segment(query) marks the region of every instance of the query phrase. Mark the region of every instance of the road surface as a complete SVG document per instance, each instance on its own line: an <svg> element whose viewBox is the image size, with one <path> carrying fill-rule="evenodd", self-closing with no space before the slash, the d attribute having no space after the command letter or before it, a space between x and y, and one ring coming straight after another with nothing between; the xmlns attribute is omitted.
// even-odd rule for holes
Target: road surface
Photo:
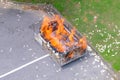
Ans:
<svg viewBox="0 0 120 80"><path fill-rule="evenodd" d="M113 76L108 70L108 68L101 59L94 51L90 51L85 56L78 60L67 65L63 68L61 68L52 60L48 54L49 52L36 42L34 38L35 31L39 29L40 24L45 14L45 13L41 11L27 10L18 9L7 7L1 3L0 4L0 80L114 80ZM90 50L92 48L88 47L89 49Z"/></svg>

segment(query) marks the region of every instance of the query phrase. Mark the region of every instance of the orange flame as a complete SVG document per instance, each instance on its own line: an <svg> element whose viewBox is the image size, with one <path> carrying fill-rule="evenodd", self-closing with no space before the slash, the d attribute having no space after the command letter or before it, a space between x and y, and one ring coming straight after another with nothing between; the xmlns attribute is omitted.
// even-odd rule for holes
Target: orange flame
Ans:
<svg viewBox="0 0 120 80"><path fill-rule="evenodd" d="M87 45L86 37L82 37L84 38L79 39L79 43L78 46L80 46L84 51L86 49Z"/></svg>
<svg viewBox="0 0 120 80"><path fill-rule="evenodd" d="M76 41L74 38L75 34L75 28L73 28L69 33L66 29L64 23L64 19L60 18L60 16L56 15L55 15L53 19L52 17L52 19L48 17L44 17L44 19L42 23L42 25L40 29L41 34L43 35L46 40L50 42L51 46L53 46L57 51L62 52L66 51L67 49L74 46L81 47L82 49L86 49L87 46L86 39L85 37L78 39L77 42ZM74 43L78 43L76 44Z"/></svg>

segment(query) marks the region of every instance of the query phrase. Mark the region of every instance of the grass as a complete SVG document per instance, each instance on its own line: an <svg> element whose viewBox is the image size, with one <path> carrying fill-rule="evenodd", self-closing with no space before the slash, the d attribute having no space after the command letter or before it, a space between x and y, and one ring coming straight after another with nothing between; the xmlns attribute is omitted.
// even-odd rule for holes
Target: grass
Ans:
<svg viewBox="0 0 120 80"><path fill-rule="evenodd" d="M118 0L15 0L18 1L26 2L37 3L45 3L50 4L48 3L55 5L53 6L59 10L57 11L60 11L64 17L68 19L72 24L76 26L76 27L82 34L86 35L88 39L92 44L100 53L100 54L107 62L111 64L115 71L120 71L120 14L120 5L119 7L120 1Z"/></svg>

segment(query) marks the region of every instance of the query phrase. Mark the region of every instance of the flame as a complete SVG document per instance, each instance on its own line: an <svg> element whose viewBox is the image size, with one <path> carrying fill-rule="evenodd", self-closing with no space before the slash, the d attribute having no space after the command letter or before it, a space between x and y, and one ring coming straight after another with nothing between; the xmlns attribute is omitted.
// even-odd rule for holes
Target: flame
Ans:
<svg viewBox="0 0 120 80"><path fill-rule="evenodd" d="M68 37L69 40L70 41L65 44L70 47L73 45L74 45L74 37L75 33L75 29L74 27L71 31L71 32Z"/></svg>
<svg viewBox="0 0 120 80"><path fill-rule="evenodd" d="M81 47L82 49L86 49L87 46L86 39L85 37L81 38L76 41L74 35L75 37L76 33L75 35L76 31L74 27L70 32L65 29L64 21L65 20L60 17L61 16L56 15L52 18L45 16L41 26L40 31L43 36L45 39L46 40L50 42L51 46L53 46L57 51L62 52L63 52L70 48L74 46Z"/></svg>
<svg viewBox="0 0 120 80"><path fill-rule="evenodd" d="M79 40L78 46L80 46L84 51L86 49L87 45L86 37L84 37L80 39Z"/></svg>
<svg viewBox="0 0 120 80"><path fill-rule="evenodd" d="M74 56L74 52L72 50L68 55L67 57L69 58L73 58Z"/></svg>

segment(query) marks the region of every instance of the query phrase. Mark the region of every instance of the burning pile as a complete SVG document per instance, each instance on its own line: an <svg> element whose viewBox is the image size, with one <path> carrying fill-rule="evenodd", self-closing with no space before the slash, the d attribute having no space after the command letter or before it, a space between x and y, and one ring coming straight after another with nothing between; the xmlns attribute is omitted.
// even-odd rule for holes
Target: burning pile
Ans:
<svg viewBox="0 0 120 80"><path fill-rule="evenodd" d="M40 33L41 33L43 38L48 42L50 43L51 47L53 47L56 51L61 53L66 52L67 52L76 48L79 48L84 51L85 50L87 46L86 39L85 37L80 38L76 33L76 29L74 28L70 30L67 29L67 27L64 22L64 18L63 20L60 16L56 15L52 18L48 17L44 17L44 19L41 27L40 28Z"/></svg>

